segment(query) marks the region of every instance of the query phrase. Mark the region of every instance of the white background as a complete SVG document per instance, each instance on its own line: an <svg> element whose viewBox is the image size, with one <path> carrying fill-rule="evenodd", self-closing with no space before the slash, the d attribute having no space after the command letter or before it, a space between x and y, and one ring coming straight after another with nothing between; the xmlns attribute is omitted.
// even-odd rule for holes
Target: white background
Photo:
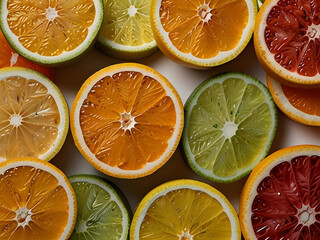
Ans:
<svg viewBox="0 0 320 240"><path fill-rule="evenodd" d="M240 194L247 177L236 182L227 184L216 183L196 175L187 165L183 158L178 148L174 154L168 162L161 168L151 175L143 178L131 180L113 178L103 174L90 165L79 152L74 144L70 130L69 132L66 141L60 152L50 162L58 167L68 176L75 174L93 174L102 176L117 185L127 198L133 211L145 195L151 190L157 186L168 181L176 179L195 179L209 184L221 191L229 200L238 212ZM265 83L265 73L259 64L255 55L252 40L244 51L234 60L224 65L207 70L196 70L183 67L171 61L159 51L148 57L137 62L150 66L166 77L174 86L180 95L184 104L193 90L203 81L212 76L221 72L234 71L242 72L250 75ZM125 61L108 57L94 48L88 54L88 55L75 64L62 68L56 69L56 77L55 82L64 95L69 105L70 109L74 99L83 82L91 75L97 71L112 64L120 63ZM315 144L320 145L320 127L312 127L303 125L295 122L288 118L279 111L278 118L278 129L270 153L285 147L301 144Z"/></svg>

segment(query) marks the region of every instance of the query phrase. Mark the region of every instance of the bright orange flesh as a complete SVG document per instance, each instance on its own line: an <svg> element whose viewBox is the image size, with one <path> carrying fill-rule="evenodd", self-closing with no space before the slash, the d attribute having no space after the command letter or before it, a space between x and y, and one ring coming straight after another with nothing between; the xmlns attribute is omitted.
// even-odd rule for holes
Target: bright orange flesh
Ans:
<svg viewBox="0 0 320 240"><path fill-rule="evenodd" d="M245 0L210 0L206 1L202 0L162 0L160 8L160 17L161 23L165 31L169 33L169 38L173 45L180 51L187 54L190 53L195 57L205 59L215 57L219 52L232 50L237 46L243 34L243 30L247 25L249 17L248 9Z"/></svg>
<svg viewBox="0 0 320 240"><path fill-rule="evenodd" d="M13 240L36 240L43 239L52 240L59 239L68 221L69 213L69 207L67 194L64 188L60 185L55 177L46 171L29 166L19 166L7 170L0 178L0 239ZM24 213L20 212L26 209Z"/></svg>
<svg viewBox="0 0 320 240"><path fill-rule="evenodd" d="M23 0L8 0L7 6L8 12L7 20L10 30L17 36L19 41L25 48L34 53L37 53L43 56L57 56L61 54L65 51L71 51L79 46L86 38L88 34L88 28L93 24L96 12L93 0L40 0L42 1L34 0L27 1Z"/></svg>
<svg viewBox="0 0 320 240"><path fill-rule="evenodd" d="M134 71L123 71L99 80L92 88L84 101L80 111L80 124L86 145L98 160L113 167L118 167L125 170L137 170L143 168L147 162L151 162L157 160L165 151L168 145L168 141L172 136L176 122L176 113L173 101L170 97L166 96L166 92L160 83L156 80L150 77Z"/></svg>
<svg viewBox="0 0 320 240"><path fill-rule="evenodd" d="M60 116L58 108L54 99L48 92L47 88L37 81L17 76L13 76L0 81L0 157L7 159L22 157L37 157L45 153L51 148L57 137L58 129L60 122Z"/></svg>
<svg viewBox="0 0 320 240"><path fill-rule="evenodd" d="M282 90L288 100L292 106L301 111L308 114L313 115L320 116L320 88L308 89L303 89L290 87L283 85L281 85Z"/></svg>
<svg viewBox="0 0 320 240"><path fill-rule="evenodd" d="M23 67L35 70L43 74L52 80L54 80L54 69L52 68L41 66L24 58L14 51L6 40L4 36L0 30L0 68L15 66L16 67Z"/></svg>

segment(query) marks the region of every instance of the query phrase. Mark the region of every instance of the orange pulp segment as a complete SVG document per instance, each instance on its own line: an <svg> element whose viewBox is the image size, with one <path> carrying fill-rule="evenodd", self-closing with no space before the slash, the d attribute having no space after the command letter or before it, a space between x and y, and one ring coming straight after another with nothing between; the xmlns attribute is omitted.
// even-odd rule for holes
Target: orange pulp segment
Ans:
<svg viewBox="0 0 320 240"><path fill-rule="evenodd" d="M79 46L87 37L88 33L88 29L94 22L96 11L93 0L63 0L59 1L55 0L40 0L42 1L34 0L27 1L23 0L8 0L7 7L8 10L7 23L10 29L18 38L23 47L32 52L44 56L57 56L61 54L65 51L71 51Z"/></svg>
<svg viewBox="0 0 320 240"><path fill-rule="evenodd" d="M52 146L56 140L60 123L60 114L55 100L52 95L48 93L48 89L38 81L31 79L27 79L20 76L12 76L4 79L0 80L0 158L7 159L21 157L37 157L47 152Z"/></svg>
<svg viewBox="0 0 320 240"><path fill-rule="evenodd" d="M0 175L0 239L15 240L15 239L24 240L33 240L40 239L55 240L60 238L68 222L69 214L69 208L68 197L66 191L59 183L56 177L50 173L41 169L38 169L32 166L18 166L7 169L4 173Z"/></svg>
<svg viewBox="0 0 320 240"><path fill-rule="evenodd" d="M152 162L158 159L166 150L168 146L168 141L172 136L176 122L176 111L172 98L166 95L166 91L160 83L155 79L136 71L121 71L109 76L107 76L96 83L89 92L80 109L80 125L86 145L98 160L112 167L117 167L124 170L137 170L143 168L148 162Z"/></svg>
<svg viewBox="0 0 320 240"><path fill-rule="evenodd" d="M160 8L160 18L161 24L167 33L170 40L175 47L180 51L187 54L191 54L196 57L202 59L206 59L214 57L223 51L229 51L233 49L238 45L249 20L249 11L245 0L211 0L207 1L191 0L162 0Z"/></svg>
<svg viewBox="0 0 320 240"><path fill-rule="evenodd" d="M0 30L0 68L15 66L18 66L27 68L35 70L43 74L52 80L54 80L54 69L52 68L41 66L33 62L26 59L13 50L5 38L2 32Z"/></svg>

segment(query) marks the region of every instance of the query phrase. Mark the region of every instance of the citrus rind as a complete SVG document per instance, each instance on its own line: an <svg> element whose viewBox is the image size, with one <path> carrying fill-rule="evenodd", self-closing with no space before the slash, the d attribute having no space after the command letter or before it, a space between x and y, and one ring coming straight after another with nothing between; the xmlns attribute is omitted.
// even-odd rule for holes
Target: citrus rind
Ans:
<svg viewBox="0 0 320 240"><path fill-rule="evenodd" d="M274 139L277 127L277 109L275 104L269 91L265 85L256 79L248 75L240 73L234 72L230 72L228 73L223 73L208 79L209 80L205 81L198 86L189 97L184 107L185 111L185 123L184 130L182 136L182 147L187 161L192 170L196 172L199 175L213 181L220 182L233 182L249 174L252 170L268 153ZM252 84L259 88L264 94L267 103L271 112L272 124L269 133L268 139L264 149L260 150L259 156L248 166L238 171L237 174L229 177L221 177L214 174L211 170L207 170L200 167L195 160L195 156L190 149L188 137L188 131L190 123L190 117L193 109L196 104L200 94L204 92L208 87L216 83L220 83L229 78L241 78L247 84Z"/></svg>
<svg viewBox="0 0 320 240"><path fill-rule="evenodd" d="M139 204L134 214L130 230L130 239L135 240L139 240L139 230L146 213L150 206L155 200L161 196L165 195L171 191L185 188L204 192L209 195L213 198L217 200L222 206L224 211L230 219L232 232L230 240L241 240L241 233L237 214L235 210L231 204L223 194L208 184L193 180L182 179L180 180L176 180L169 182L163 184L150 191L142 200Z"/></svg>
<svg viewBox="0 0 320 240"><path fill-rule="evenodd" d="M0 69L0 81L9 77L14 76L21 76L28 79L33 79L39 82L48 89L48 94L52 95L57 105L59 111L60 117L60 123L58 129L58 133L56 139L49 150L43 154L36 157L42 160L49 161L59 152L63 145L67 136L68 131L69 127L69 112L67 103L63 95L57 86L50 80L45 76L33 70L25 68L19 67L8 67ZM0 162L8 160L0 157Z"/></svg>

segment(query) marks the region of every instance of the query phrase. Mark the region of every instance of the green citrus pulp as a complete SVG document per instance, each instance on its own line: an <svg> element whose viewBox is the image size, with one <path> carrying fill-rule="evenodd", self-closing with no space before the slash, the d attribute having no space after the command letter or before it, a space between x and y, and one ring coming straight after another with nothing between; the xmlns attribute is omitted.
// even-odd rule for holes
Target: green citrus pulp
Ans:
<svg viewBox="0 0 320 240"><path fill-rule="evenodd" d="M75 192L77 201L77 218L74 230L69 239L72 240L106 240L104 239L113 240L122 240L127 239L129 228L130 214L121 198L113 187L98 177L90 175L75 175L68 178Z"/></svg>
<svg viewBox="0 0 320 240"><path fill-rule="evenodd" d="M211 78L199 85L190 96L185 106L185 126L183 134L183 148L189 164L194 171L203 176L212 180L222 182L229 182L234 181L249 173L254 167L259 162L266 156L273 140L277 124L277 115L276 108L269 91L261 82L247 75L239 73L226 73Z"/></svg>

